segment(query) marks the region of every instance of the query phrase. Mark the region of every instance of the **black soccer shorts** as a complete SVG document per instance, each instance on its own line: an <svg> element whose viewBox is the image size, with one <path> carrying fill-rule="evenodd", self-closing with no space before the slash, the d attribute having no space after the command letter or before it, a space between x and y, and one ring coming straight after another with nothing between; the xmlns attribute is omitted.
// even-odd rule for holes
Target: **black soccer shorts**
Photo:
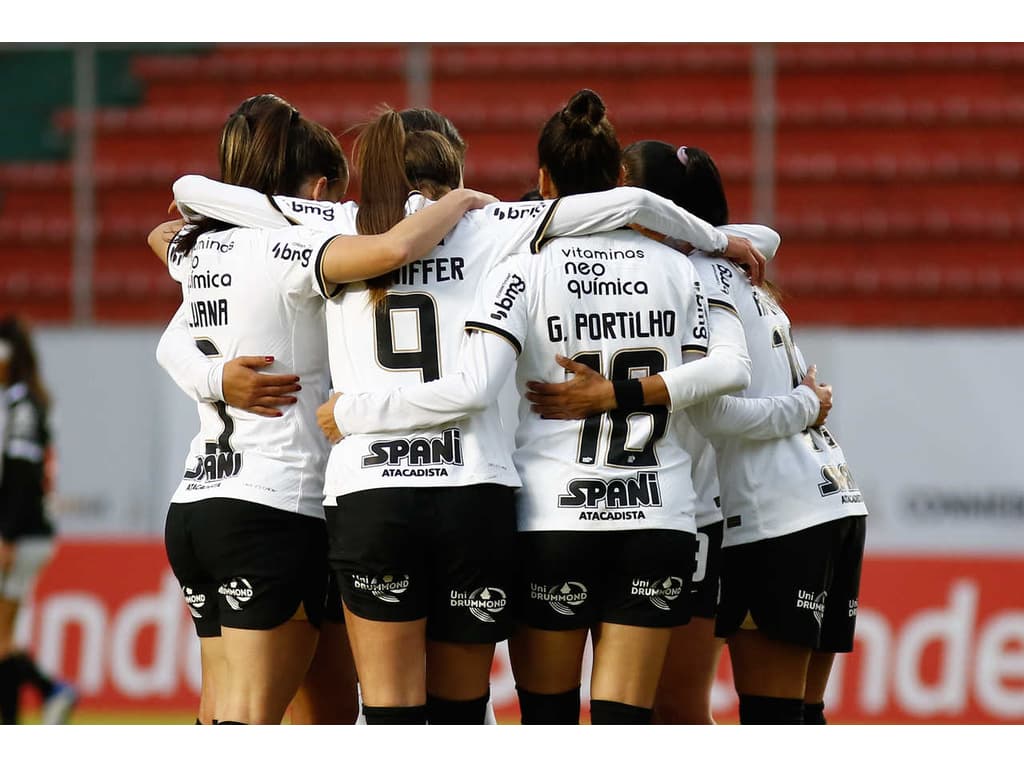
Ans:
<svg viewBox="0 0 1024 768"><path fill-rule="evenodd" d="M716 635L727 638L744 626L748 616L758 629L771 638L825 652L850 652L853 646L866 527L866 516L851 516L821 524L790 534L722 549L722 593L716 621Z"/></svg>
<svg viewBox="0 0 1024 768"><path fill-rule="evenodd" d="M523 605L522 623L536 629L561 631L590 627L599 622L658 628L681 626L690 621L690 585L694 571L696 539L693 533L660 529L654 530L598 531L534 531L520 533L518 538L521 573L519 591Z"/></svg>
<svg viewBox="0 0 1024 768"><path fill-rule="evenodd" d="M515 510L513 488L492 483L459 487L372 489L337 497L337 507L326 507L330 558L346 608L357 616L374 621L410 621L427 617L427 636L433 640L464 643L501 641L509 637L514 625L512 597L515 569Z"/></svg>
<svg viewBox="0 0 1024 768"><path fill-rule="evenodd" d="M171 568L180 584L199 637L219 636L221 627L263 630L275 628L294 617L304 615L314 626L319 627L325 606L327 538L323 520L237 499L213 498L194 502L170 504L165 527L165 545Z"/></svg>

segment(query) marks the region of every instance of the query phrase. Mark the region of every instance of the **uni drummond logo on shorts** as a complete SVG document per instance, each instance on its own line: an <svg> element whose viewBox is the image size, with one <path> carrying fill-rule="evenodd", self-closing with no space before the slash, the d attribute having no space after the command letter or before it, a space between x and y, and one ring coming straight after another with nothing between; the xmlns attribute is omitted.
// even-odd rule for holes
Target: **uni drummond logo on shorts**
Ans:
<svg viewBox="0 0 1024 768"><path fill-rule="evenodd" d="M234 610L241 611L246 603L253 597L254 592L249 581L243 578L237 577L218 587L218 593L224 596L229 606Z"/></svg>
<svg viewBox="0 0 1024 768"><path fill-rule="evenodd" d="M819 628L822 626L823 616L825 609L825 600L827 596L827 591L823 591L817 595L802 589L798 589L796 603L796 607L804 609L811 610Z"/></svg>
<svg viewBox="0 0 1024 768"><path fill-rule="evenodd" d="M676 576L667 576L669 577L650 580L646 579L633 579L631 589L631 596L646 596L656 608L666 611L671 610L670 602L676 600L682 592L683 586L683 579Z"/></svg>
<svg viewBox="0 0 1024 768"><path fill-rule="evenodd" d="M556 613L568 616L575 615L573 608L577 608L584 603L588 595L587 587L579 582L567 581L560 584L548 587L530 582L530 599L546 602Z"/></svg>
<svg viewBox="0 0 1024 768"><path fill-rule="evenodd" d="M471 615L484 623L495 623L494 615L503 611L507 604L507 596L504 590L494 587L485 587L476 589L470 593L458 590L450 590L450 606L454 608L461 607L467 607Z"/></svg>
<svg viewBox="0 0 1024 768"><path fill-rule="evenodd" d="M398 577L388 573L379 578L375 576L353 575L353 588L371 593L375 597L385 602L392 603L400 603L400 596L410 587L410 578L408 574Z"/></svg>
<svg viewBox="0 0 1024 768"><path fill-rule="evenodd" d="M205 607L206 601L206 595L202 593L195 593L191 587L185 586L182 590L185 601L191 614L195 618L202 618L201 610Z"/></svg>

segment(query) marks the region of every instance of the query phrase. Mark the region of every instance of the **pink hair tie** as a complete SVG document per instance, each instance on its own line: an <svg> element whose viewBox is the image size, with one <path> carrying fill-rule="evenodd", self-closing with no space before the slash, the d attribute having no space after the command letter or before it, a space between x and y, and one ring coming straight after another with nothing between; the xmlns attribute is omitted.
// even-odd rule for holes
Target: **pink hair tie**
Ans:
<svg viewBox="0 0 1024 768"><path fill-rule="evenodd" d="M688 162L688 158L686 152L687 146L680 146L678 149L676 154L677 158L682 165L686 166Z"/></svg>

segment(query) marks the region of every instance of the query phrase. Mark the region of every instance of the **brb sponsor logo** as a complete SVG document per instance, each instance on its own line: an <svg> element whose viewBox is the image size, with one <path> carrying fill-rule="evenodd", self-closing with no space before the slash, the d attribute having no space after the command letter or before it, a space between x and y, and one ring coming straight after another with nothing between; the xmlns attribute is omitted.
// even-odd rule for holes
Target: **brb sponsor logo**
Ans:
<svg viewBox="0 0 1024 768"><path fill-rule="evenodd" d="M361 467L366 468L385 466L382 476L388 477L393 476L447 476L448 472L444 465L463 466L463 458L461 440L461 431L457 428L444 430L438 438L427 438L400 439L374 442L368 447L369 453L362 457Z"/></svg>
<svg viewBox="0 0 1024 768"><path fill-rule="evenodd" d="M504 590L494 587L484 587L469 592L458 590L450 590L450 606L454 608L465 607L477 619L482 622L489 623L495 623L494 616L504 610L507 604L507 596Z"/></svg>
<svg viewBox="0 0 1024 768"><path fill-rule="evenodd" d="M244 578L237 577L230 580L225 584L221 584L218 588L218 593L223 596L230 607L236 611L241 611L248 602L252 599L254 592L250 582Z"/></svg>
<svg viewBox="0 0 1024 768"><path fill-rule="evenodd" d="M182 589L184 599L190 613L195 618L202 618L202 610L206 604L206 596L202 593L196 593L191 587L185 586Z"/></svg>
<svg viewBox="0 0 1024 768"><path fill-rule="evenodd" d="M491 312L490 317L495 320L507 319L508 313L512 308L517 298L525 291L526 285L522 277L514 273L507 276L497 293L497 300L493 303L494 311Z"/></svg>
<svg viewBox="0 0 1024 768"><path fill-rule="evenodd" d="M373 576L357 575L353 576L353 587L358 590L368 592L381 601L391 603L399 603L401 595L405 593L410 585L410 578L408 574L398 577L392 574L387 574L380 577Z"/></svg>
<svg viewBox="0 0 1024 768"><path fill-rule="evenodd" d="M547 603L556 613L567 616L575 616L575 610L585 602L588 596L588 590L584 584L574 581L568 581L552 586L545 586L530 582L530 599Z"/></svg>
<svg viewBox="0 0 1024 768"><path fill-rule="evenodd" d="M500 221L507 220L512 221L530 218L535 218L546 209L546 205L535 204L530 206L517 205L513 205L495 206L492 211L492 216L496 218Z"/></svg>
<svg viewBox="0 0 1024 768"><path fill-rule="evenodd" d="M657 472L638 472L632 478L605 480L594 478L577 478L568 482L565 494L558 497L558 506L562 508L582 508L578 519L599 521L638 520L646 519L643 508L661 507L661 494Z"/></svg>
<svg viewBox="0 0 1024 768"><path fill-rule="evenodd" d="M636 596L648 597L653 606L661 610L667 611L671 610L670 603L679 597L683 589L683 578L676 576L669 576L664 578L648 579L633 579L631 587L631 595Z"/></svg>
<svg viewBox="0 0 1024 768"><path fill-rule="evenodd" d="M823 591L816 595L812 592L798 588L795 606L800 609L811 610L820 629L822 624L825 607L825 601L827 597L827 591Z"/></svg>

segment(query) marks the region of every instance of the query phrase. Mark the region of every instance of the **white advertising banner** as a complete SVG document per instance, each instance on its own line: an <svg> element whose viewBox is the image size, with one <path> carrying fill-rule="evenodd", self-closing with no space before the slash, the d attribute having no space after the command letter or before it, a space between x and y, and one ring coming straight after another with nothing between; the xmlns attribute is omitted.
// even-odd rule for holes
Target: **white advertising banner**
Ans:
<svg viewBox="0 0 1024 768"><path fill-rule="evenodd" d="M1017 400L1024 377L1024 332L965 332L826 329L796 328L795 337L809 363L817 363L820 380L834 385L835 403L829 423L842 445L870 511L868 548L896 551L1024 553L1024 476L1019 436L1024 433L1024 412ZM43 370L56 402L54 417L59 463L55 503L65 532L160 533L168 499L177 482L197 418L193 405L157 366L153 355L159 334L155 329L82 330L43 329L38 333ZM515 422L514 391L504 396L501 407L511 429Z"/></svg>

